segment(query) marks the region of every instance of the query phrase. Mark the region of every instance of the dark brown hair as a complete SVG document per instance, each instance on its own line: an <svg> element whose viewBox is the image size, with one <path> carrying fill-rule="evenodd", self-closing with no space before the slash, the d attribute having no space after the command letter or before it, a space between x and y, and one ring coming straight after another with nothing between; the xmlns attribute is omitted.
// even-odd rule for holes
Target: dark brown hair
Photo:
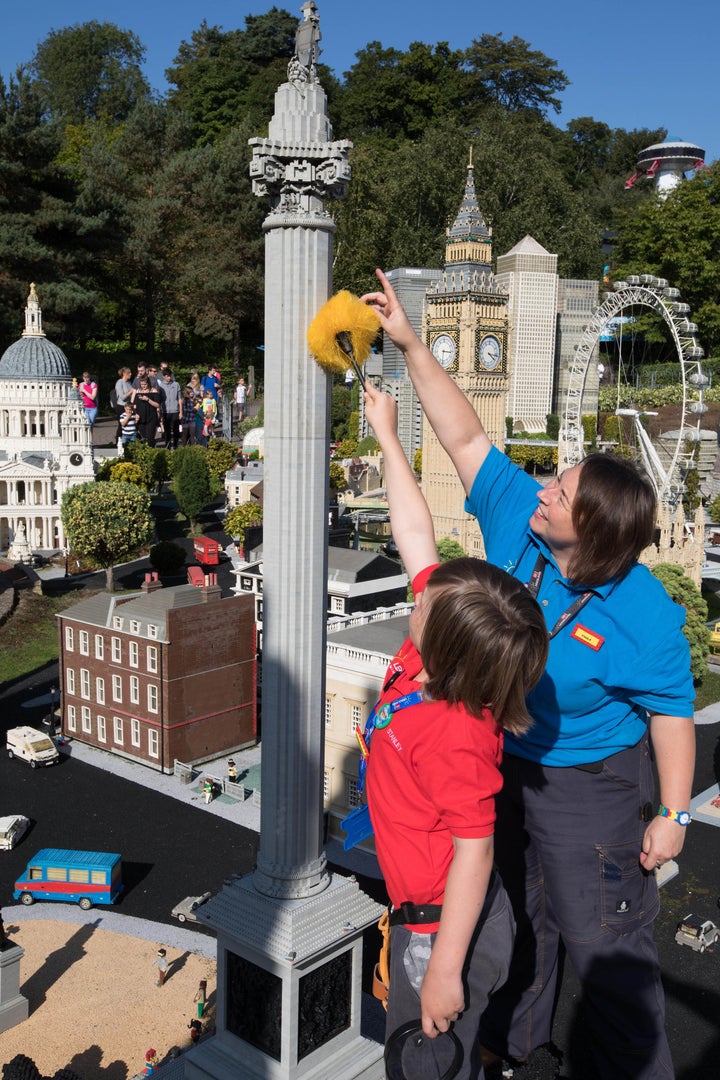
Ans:
<svg viewBox="0 0 720 1080"><path fill-rule="evenodd" d="M428 679L424 687L430 698L463 705L472 716L480 717L485 707L491 711L497 722L515 734L521 734L531 725L524 698L544 672L548 650L548 635L541 609L522 584L492 564L474 558L462 558L444 563L432 572L427 585L433 588L428 615L423 628L420 653Z"/></svg>
<svg viewBox="0 0 720 1080"><path fill-rule="evenodd" d="M572 522L579 542L568 566L568 578L580 585L597 586L626 574L644 549L652 542L656 520L656 496L649 478L632 462L612 454L594 453L585 458L581 464L577 489L572 507Z"/></svg>

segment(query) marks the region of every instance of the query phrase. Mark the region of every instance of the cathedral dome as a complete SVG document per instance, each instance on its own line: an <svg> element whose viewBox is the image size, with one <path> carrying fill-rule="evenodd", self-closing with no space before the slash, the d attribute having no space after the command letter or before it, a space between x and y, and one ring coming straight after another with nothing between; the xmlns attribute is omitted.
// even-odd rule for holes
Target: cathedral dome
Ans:
<svg viewBox="0 0 720 1080"><path fill-rule="evenodd" d="M31 284L25 312L25 329L21 338L8 347L0 360L0 380L56 380L69 381L72 376L69 362L62 350L47 339L42 329L42 315L34 283Z"/></svg>
<svg viewBox="0 0 720 1080"><path fill-rule="evenodd" d="M62 350L42 335L23 337L10 345L0 359L0 380L70 380L72 376L69 362Z"/></svg>

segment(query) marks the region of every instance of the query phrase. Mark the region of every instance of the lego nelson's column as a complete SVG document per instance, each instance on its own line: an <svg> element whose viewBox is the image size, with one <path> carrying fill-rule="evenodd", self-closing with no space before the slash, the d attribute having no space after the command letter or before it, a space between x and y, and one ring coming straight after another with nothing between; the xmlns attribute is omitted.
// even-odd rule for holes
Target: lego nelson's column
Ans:
<svg viewBox="0 0 720 1080"><path fill-rule="evenodd" d="M349 178L348 141L332 141L325 94L317 78L320 32L316 4L305 2L287 82L278 87L267 139L253 138L251 172L255 194L269 198L270 211L265 221L265 455L262 797L260 840L256 872L228 885L203 908L203 920L218 933L218 987L217 1036L188 1053L185 1080L239 1077L379 1080L383 1076L382 1047L360 1035L362 929L377 919L383 909L361 893L355 880L329 873L322 844L330 389L328 377L308 354L307 328L331 293L334 222L323 204L344 194Z"/></svg>

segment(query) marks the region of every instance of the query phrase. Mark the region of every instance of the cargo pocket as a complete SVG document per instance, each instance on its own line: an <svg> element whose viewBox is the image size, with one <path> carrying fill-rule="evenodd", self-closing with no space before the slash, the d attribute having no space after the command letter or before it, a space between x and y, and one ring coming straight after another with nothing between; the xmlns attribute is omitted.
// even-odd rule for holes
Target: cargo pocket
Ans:
<svg viewBox="0 0 720 1080"><path fill-rule="evenodd" d="M639 846L637 841L623 844L598 846L601 902L601 924L604 929L618 936L625 935L651 923L657 915L659 908L658 892L654 876L643 871L639 863Z"/></svg>

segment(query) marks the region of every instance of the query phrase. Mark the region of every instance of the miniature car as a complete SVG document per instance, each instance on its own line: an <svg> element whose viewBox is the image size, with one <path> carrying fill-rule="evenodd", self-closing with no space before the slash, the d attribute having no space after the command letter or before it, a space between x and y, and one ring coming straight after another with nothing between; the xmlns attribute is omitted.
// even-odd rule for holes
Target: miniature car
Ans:
<svg viewBox="0 0 720 1080"><path fill-rule="evenodd" d="M59 761L60 756L55 745L48 737L38 730L28 726L22 726L7 730L6 736L6 748L9 759L16 757L28 761L33 769L54 764Z"/></svg>
<svg viewBox="0 0 720 1080"><path fill-rule="evenodd" d="M675 936L676 943L687 945L696 951L704 952L707 947L713 945L720 937L720 930L711 920L703 920L693 914L689 914L678 926Z"/></svg>
<svg viewBox="0 0 720 1080"><path fill-rule="evenodd" d="M0 817L0 850L11 850L21 839L29 827L30 823L29 819L22 815L11 815Z"/></svg>
<svg viewBox="0 0 720 1080"><path fill-rule="evenodd" d="M171 915L176 918L181 922L185 922L186 920L197 921L197 909L209 900L212 894L211 892L207 892L199 896L188 896L177 904L172 910Z"/></svg>

